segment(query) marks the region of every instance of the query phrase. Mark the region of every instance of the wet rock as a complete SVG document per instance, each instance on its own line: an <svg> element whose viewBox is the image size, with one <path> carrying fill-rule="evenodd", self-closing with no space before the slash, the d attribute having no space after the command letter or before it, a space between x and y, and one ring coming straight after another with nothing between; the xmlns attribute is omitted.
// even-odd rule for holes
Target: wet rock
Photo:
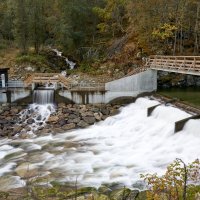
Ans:
<svg viewBox="0 0 200 200"><path fill-rule="evenodd" d="M19 125L15 125L13 128L13 132L16 133L22 132L21 131L23 128Z"/></svg>
<svg viewBox="0 0 200 200"><path fill-rule="evenodd" d="M41 121L42 120L42 116L40 114L36 119L37 121Z"/></svg>
<svg viewBox="0 0 200 200"><path fill-rule="evenodd" d="M102 119L102 115L103 117L102 113L94 113L94 116L97 121L101 121Z"/></svg>
<svg viewBox="0 0 200 200"><path fill-rule="evenodd" d="M16 168L15 171L17 174L19 176L23 178L29 178L34 177L38 175L38 169L35 167L30 163L26 162L27 163L23 163Z"/></svg>
<svg viewBox="0 0 200 200"><path fill-rule="evenodd" d="M119 110L115 109L114 109L110 111L110 116L113 116L119 114Z"/></svg>
<svg viewBox="0 0 200 200"><path fill-rule="evenodd" d="M68 130L73 129L77 126L73 123L69 123L71 124L67 124L62 127L63 130Z"/></svg>
<svg viewBox="0 0 200 200"><path fill-rule="evenodd" d="M88 127L89 125L89 124L82 120L77 124L77 125L82 128Z"/></svg>
<svg viewBox="0 0 200 200"><path fill-rule="evenodd" d="M31 118L30 117L27 121L27 124L31 124L35 123L35 120Z"/></svg>
<svg viewBox="0 0 200 200"><path fill-rule="evenodd" d="M24 139L28 139L30 137L28 133L25 131L24 131L19 134L19 138Z"/></svg>

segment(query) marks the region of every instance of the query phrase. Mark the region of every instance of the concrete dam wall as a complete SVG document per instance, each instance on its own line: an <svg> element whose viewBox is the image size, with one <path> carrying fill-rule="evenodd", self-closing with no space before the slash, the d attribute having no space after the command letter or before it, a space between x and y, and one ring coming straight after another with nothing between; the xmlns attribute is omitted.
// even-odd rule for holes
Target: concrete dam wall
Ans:
<svg viewBox="0 0 200 200"><path fill-rule="evenodd" d="M75 91L71 92L66 90L62 91L59 92L60 95L67 98L71 100L75 103L82 103L86 104L91 103L109 103L116 99L124 97L124 98L135 97L143 93L156 91L157 89L157 71L153 70L148 70L144 72L143 72L127 77L122 78L105 84L105 91Z"/></svg>

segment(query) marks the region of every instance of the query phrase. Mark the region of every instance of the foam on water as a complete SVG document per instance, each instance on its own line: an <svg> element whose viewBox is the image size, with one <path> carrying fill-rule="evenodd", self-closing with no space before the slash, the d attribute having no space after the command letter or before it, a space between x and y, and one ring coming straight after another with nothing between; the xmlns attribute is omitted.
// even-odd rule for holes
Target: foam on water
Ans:
<svg viewBox="0 0 200 200"><path fill-rule="evenodd" d="M190 120L182 131L174 135L174 122L185 118L191 116L185 112L170 106L158 106L149 118L147 115L147 108L158 104L158 101L154 101L144 98L140 98L135 103L123 108L119 114L115 116L107 118L104 122L101 122L86 129L78 130L61 134L51 135L52 134L27 140L8 140L6 145L4 141L0 147L0 152L12 148L16 149L14 144L18 141L19 143L18 147L28 154L23 158L30 160L33 165L40 170L40 175L49 173L52 180L67 182L74 184L77 177L79 185L90 186L99 186L104 183L120 183L130 187L140 179L139 176L142 173L152 173L156 172L160 174L164 173L167 165L171 163L174 159L179 158L183 159L186 163L194 160L200 157L200 150L199 146L200 142L200 120ZM2 177L5 174L14 175L14 171L20 161L16 162L11 165L10 162L3 159L4 154L0 159L8 169L6 173L0 174ZM31 146L27 150L27 141Z"/></svg>

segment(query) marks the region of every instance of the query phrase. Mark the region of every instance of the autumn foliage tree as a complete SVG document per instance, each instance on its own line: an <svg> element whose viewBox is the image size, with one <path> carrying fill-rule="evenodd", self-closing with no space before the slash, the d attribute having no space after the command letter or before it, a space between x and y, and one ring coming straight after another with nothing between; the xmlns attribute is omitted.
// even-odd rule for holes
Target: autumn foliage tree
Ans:
<svg viewBox="0 0 200 200"><path fill-rule="evenodd" d="M141 175L141 176L145 181L147 184L149 190L147 192L147 199L150 200L160 200L164 199L169 200L194 200L196 195L200 192L200 186L198 185L200 180L200 161L196 160L190 164L186 165L181 159L176 159L173 163L168 166L167 169L166 173L162 176L158 176L157 174L151 174Z"/></svg>

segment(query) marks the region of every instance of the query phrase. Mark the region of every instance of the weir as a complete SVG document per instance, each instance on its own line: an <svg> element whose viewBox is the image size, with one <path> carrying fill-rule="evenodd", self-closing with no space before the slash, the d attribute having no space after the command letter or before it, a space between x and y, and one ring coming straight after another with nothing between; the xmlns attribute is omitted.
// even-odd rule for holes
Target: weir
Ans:
<svg viewBox="0 0 200 200"><path fill-rule="evenodd" d="M183 130L184 127L187 122L192 119L200 119L200 115L194 115L196 116L192 116L182 120L175 122L175 133L176 133Z"/></svg>
<svg viewBox="0 0 200 200"><path fill-rule="evenodd" d="M40 89L42 90L34 90L33 93L33 103L40 104L40 105L49 104L53 104L54 102L54 90L44 90Z"/></svg>

